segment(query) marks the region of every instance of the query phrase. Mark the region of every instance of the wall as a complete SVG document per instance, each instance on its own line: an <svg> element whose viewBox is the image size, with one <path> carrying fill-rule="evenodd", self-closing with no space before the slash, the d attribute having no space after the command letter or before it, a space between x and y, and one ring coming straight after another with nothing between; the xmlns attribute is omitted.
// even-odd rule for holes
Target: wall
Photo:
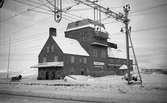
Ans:
<svg viewBox="0 0 167 103"><path fill-rule="evenodd" d="M38 59L39 57L39 63L42 63L43 62L43 58L47 57L45 58L47 59L46 62L54 62L55 56L58 56L58 61L63 61L63 54L61 50L55 42L51 36L50 36L47 41L40 53ZM54 48L54 50L51 50L53 44ZM47 52L48 46L49 48L49 52Z"/></svg>
<svg viewBox="0 0 167 103"><path fill-rule="evenodd" d="M89 73L89 69L91 68L90 65L90 61L89 57L85 56L73 55L69 54L65 54L64 57L64 71L65 75L74 74L79 75L83 74L81 73L82 71L84 75L88 75ZM72 56L73 56L75 60L74 61L73 63L71 60ZM85 63L83 58L86 58L87 59L86 63Z"/></svg>

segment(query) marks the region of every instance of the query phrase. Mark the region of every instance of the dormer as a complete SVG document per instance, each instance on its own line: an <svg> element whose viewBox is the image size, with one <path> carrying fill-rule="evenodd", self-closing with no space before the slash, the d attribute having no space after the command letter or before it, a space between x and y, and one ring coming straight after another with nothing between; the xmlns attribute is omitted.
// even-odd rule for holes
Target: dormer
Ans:
<svg viewBox="0 0 167 103"><path fill-rule="evenodd" d="M105 30L105 29L104 25L96 21L94 21L90 19L84 19L82 20L70 23L68 25L65 32L65 37L70 38L76 39L78 40L85 41L96 38L101 38L106 40L104 41L106 41L108 37L108 33ZM87 39L84 39L85 38Z"/></svg>

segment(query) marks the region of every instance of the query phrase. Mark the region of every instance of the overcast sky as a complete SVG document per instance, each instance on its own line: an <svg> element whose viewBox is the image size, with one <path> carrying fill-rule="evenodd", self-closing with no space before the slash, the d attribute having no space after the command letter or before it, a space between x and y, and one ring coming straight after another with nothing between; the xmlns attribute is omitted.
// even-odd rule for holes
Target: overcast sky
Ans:
<svg viewBox="0 0 167 103"><path fill-rule="evenodd" d="M93 18L93 10L88 7L81 4L72 8L71 10L67 11L67 14L63 15L63 20L59 23L55 23L53 15L39 13L31 11L26 10L34 7L24 5L14 1L15 0L5 0L3 7L4 8L0 8L0 67L0 71L6 71L8 63L9 39L11 36L10 61L10 71L18 72L20 73L33 70L29 67L38 63L38 55L40 51L45 43L49 35L48 33L49 27L53 27L57 28L58 36L62 37L64 36L64 32L68 23L74 21L85 18ZM126 3L131 5L130 19L131 19L132 32L131 34L133 41L140 68L167 68L166 60L167 56L167 38L166 34L167 30L167 1L165 0L100 0L100 4L104 6L104 7L108 7L112 10L116 12L122 12L122 8ZM125 55L125 34L120 33L120 28L125 26L120 23L116 22L115 23L113 18L103 19L107 17L102 14L102 22L105 23L106 29L110 34L110 41L117 43L121 53ZM63 8L70 6L74 4L73 0L63 0ZM46 0L19 0L23 2L28 1L37 1L35 2L41 1L42 4ZM39 10L38 8L33 10Z"/></svg>

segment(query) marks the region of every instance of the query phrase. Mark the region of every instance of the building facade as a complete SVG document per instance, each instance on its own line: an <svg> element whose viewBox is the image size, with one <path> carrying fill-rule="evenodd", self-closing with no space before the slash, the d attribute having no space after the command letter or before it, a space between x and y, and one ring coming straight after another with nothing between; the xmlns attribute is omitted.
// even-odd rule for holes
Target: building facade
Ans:
<svg viewBox="0 0 167 103"><path fill-rule="evenodd" d="M39 64L33 67L39 68L38 69L38 79L60 79L67 75L82 75L101 76L115 74L123 74L128 70L126 69L120 69L121 66L126 64L126 59L109 57L108 54L108 48L112 48L117 49L117 45L113 43L107 42L108 37L108 33L105 30L105 29L104 25L89 19L85 19L83 20L70 23L69 23L65 32L65 36L66 37L62 38L57 37L56 30L55 28L50 28L49 31L49 37L46 43L41 51L39 55ZM131 67L131 71L133 69L132 62L132 60L130 60Z"/></svg>

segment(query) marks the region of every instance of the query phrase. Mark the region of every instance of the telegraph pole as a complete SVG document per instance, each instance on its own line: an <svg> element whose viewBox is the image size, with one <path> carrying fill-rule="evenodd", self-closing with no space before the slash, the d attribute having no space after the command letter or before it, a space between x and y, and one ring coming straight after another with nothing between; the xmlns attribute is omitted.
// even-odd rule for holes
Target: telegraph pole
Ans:
<svg viewBox="0 0 167 103"><path fill-rule="evenodd" d="M10 62L10 55L11 43L11 37L9 37L9 42L8 55L8 61L7 74L7 79L9 79L9 74Z"/></svg>
<svg viewBox="0 0 167 103"><path fill-rule="evenodd" d="M127 62L128 74L128 83L129 85L131 80L130 69L130 61L129 48L129 23L130 19L129 21L128 17L130 9L130 5L125 5L123 8L125 15L125 19L123 23L125 24L125 29L126 43L126 52L127 60L126 64Z"/></svg>

